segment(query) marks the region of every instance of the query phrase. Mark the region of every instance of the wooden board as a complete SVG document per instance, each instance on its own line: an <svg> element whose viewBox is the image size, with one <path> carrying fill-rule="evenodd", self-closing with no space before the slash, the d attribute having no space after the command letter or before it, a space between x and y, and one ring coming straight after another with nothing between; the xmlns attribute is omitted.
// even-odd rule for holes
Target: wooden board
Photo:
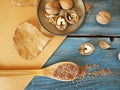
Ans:
<svg viewBox="0 0 120 90"><path fill-rule="evenodd" d="M120 90L120 66L120 62L117 57L117 55L120 50L120 40L119 38L115 38L115 42L110 42L109 38L83 38L77 37L79 38L68 38L60 47L44 66L45 67L58 62L65 61L70 61L74 62L80 66L83 66L87 64L91 65L95 63L99 64L101 66L97 69L105 68L103 69L110 68L111 68L113 72L112 75L104 76L106 77L102 76L98 77L99 78L91 79L87 78L81 81L78 81L74 83L72 82L60 82L49 78L43 77L35 77L28 86L25 90L64 90L62 89L67 90ZM83 0L85 1L92 6L92 7L89 12L86 16L85 20L82 26L74 33L72 35L74 34L74 36L120 36L120 4L119 0ZM95 44L96 48L95 52L92 55L88 56L82 56L78 51L79 46L83 43L86 43L84 42L89 42ZM112 19L109 24L104 26L97 23L96 19L95 19L98 12L102 10L105 10L111 13L112 17ZM97 44L98 40L102 40L101 39L106 41L111 44L112 49L108 50L102 50Z"/></svg>
<svg viewBox="0 0 120 90"><path fill-rule="evenodd" d="M95 36L98 35L102 36L100 35L109 36L107 35L112 36L110 35L115 36L116 36L120 35L120 1L118 0L83 0L86 2L92 7L89 12L88 15L87 14L85 20L83 24L74 34L78 34L83 36L84 35L91 35ZM102 10L105 10L109 12L112 16L112 18L109 24L105 25L100 25L98 22L97 24L96 17L97 13Z"/></svg>
<svg viewBox="0 0 120 90"><path fill-rule="evenodd" d="M13 39L14 33L16 29L17 26L21 23L25 21L28 21L32 23L38 27L40 30L41 28L37 20L37 17L36 12L37 6L17 7L11 4L10 1L11 0L4 0L0 2L0 37L0 69L35 69L40 68L45 64L48 59L54 52L59 46L65 38L66 37L54 36L43 50L39 55L38 57L33 60L25 60L19 56L19 55L15 49ZM25 77L0 77L0 90L24 90L24 89L30 81L31 80L33 76L29 76ZM50 36L49 34L48 36Z"/></svg>
<svg viewBox="0 0 120 90"><path fill-rule="evenodd" d="M85 79L76 81L74 83L72 82L62 82L58 81L48 78L44 77L40 77L38 76L34 78L25 90L120 90L120 61L119 61L117 56L120 51L120 38L115 38L115 41L113 42L110 41L109 38L67 38L64 42L58 49L45 65L44 67L48 66L55 63L65 61L71 61L77 64L82 67L83 66L87 64L88 65L99 64L99 67L93 69L93 68L89 71L87 72L91 72L93 70L97 70L103 69L101 68L106 69L110 68L112 71L112 73L107 75L108 76L100 76L93 78L88 78L86 77ZM95 47L96 48L92 55L87 56L84 56L80 54L78 50L80 45L87 42L92 43ZM101 49L98 45L98 42L99 40L103 40L110 44L111 48L112 49L105 50Z"/></svg>

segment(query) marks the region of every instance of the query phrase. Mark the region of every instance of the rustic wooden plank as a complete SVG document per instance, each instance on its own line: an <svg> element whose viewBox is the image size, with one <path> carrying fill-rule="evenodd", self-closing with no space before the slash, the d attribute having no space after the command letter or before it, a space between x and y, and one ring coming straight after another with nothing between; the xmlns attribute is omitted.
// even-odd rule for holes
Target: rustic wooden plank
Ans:
<svg viewBox="0 0 120 90"><path fill-rule="evenodd" d="M108 76L101 76L95 77L93 80L93 77L90 78L86 77L85 79L81 80L77 80L73 83L74 82L62 82L54 80L49 78L36 76L31 82L25 90L64 90L62 89L69 90L120 90L120 62L117 57L118 52L120 52L120 38L115 38L115 41L112 42L108 39L110 38L99 38L95 37L97 38L67 38L64 42L58 49L54 54L48 61L45 65L44 67L48 66L55 63L65 61L71 61L79 65L79 66L83 66L87 64L89 65L98 64L99 64L99 67L92 69L91 68L88 72L94 71L95 70L106 69L110 68L112 71L112 73L107 75ZM92 55L87 56L84 56L80 54L78 50L80 45L87 42L92 43L95 47L96 48ZM98 41L100 40L103 40L110 44L111 46L111 48L107 50L105 50L101 49L98 45Z"/></svg>
<svg viewBox="0 0 120 90"><path fill-rule="evenodd" d="M84 22L82 26L75 32L74 33L74 34L87 35L111 35L113 36L120 35L120 1L118 0L85 0L85 2L86 2L93 7L90 10L88 16L87 14ZM108 25L100 25L98 22L97 24L96 17L97 13L102 10L105 10L109 12L112 16L112 19Z"/></svg>

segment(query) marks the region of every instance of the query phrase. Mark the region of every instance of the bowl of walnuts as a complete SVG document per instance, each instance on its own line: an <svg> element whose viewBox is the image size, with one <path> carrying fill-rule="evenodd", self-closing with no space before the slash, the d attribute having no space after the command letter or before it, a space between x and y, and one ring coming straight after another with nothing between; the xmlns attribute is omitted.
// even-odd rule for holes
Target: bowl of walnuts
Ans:
<svg viewBox="0 0 120 90"><path fill-rule="evenodd" d="M40 0L37 10L37 16L41 26L47 31L52 34L55 35L67 35L77 30L81 25L85 17L85 8L82 0Z"/></svg>

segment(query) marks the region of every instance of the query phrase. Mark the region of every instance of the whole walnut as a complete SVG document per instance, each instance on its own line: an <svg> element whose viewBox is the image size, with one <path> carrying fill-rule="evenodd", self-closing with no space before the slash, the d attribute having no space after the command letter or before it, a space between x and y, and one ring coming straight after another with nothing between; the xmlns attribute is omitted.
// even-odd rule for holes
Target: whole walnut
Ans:
<svg viewBox="0 0 120 90"><path fill-rule="evenodd" d="M58 2L54 1L52 2L47 2L45 5L45 11L49 14L58 14L60 10L60 6Z"/></svg>
<svg viewBox="0 0 120 90"><path fill-rule="evenodd" d="M73 1L71 0L59 0L59 2L62 8L66 10L71 9L73 6Z"/></svg>

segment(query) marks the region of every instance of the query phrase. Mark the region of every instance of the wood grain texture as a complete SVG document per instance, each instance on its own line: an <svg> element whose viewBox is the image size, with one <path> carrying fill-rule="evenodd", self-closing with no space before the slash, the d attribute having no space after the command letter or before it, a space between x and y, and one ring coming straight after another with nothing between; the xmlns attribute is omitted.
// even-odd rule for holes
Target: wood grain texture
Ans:
<svg viewBox="0 0 120 90"><path fill-rule="evenodd" d="M44 66L45 67L58 62L67 61L71 61L79 65L79 66L83 66L87 64L89 65L98 64L99 64L99 67L88 70L88 72L90 72L96 70L96 71L102 69L106 69L110 68L112 71L112 73L107 75L108 76L101 76L101 75L97 77L93 78L93 77L90 78L86 77L85 79L81 80L75 80L73 84L73 82L62 82L54 80L49 78L43 77L39 77L37 76L33 79L25 90L120 90L120 61L119 61L117 56L120 51L120 38L115 38L115 40L114 42L110 42L109 38L67 38L64 42L58 49L54 54ZM87 42L94 45L96 49L95 50L92 54L88 56L84 56L80 54L78 50L80 45ZM101 40L103 40L110 44L111 48L107 50L105 50L101 49L98 45L98 41Z"/></svg>
<svg viewBox="0 0 120 90"><path fill-rule="evenodd" d="M86 2L92 7L89 12L86 16L85 20L82 26L75 32L74 33L74 34L87 35L111 35L113 36L120 35L120 1L118 0L83 0ZM99 11L102 11L100 10L104 10L109 12L112 16L112 18L109 24L105 25L103 25L99 24L96 20L96 16Z"/></svg>
<svg viewBox="0 0 120 90"><path fill-rule="evenodd" d="M95 63L99 64L100 66L101 67L95 69L98 70L102 68L111 68L113 73L107 76L100 76L96 78L92 79L93 78L87 78L83 80L76 80L75 83L71 82L60 82L49 78L43 77L35 77L26 88L25 90L120 90L120 62L117 57L118 52L120 52L120 39L116 37L114 42L110 42L109 38L68 38L59 48L49 60L45 65L44 67L48 66L55 63L63 61L71 61L79 65L79 66L83 66L87 64L91 65ZM85 20L82 26L74 33L72 34L85 36L85 35L90 36L120 36L120 1L118 0L83 0L86 2L92 6L92 7L89 12L86 16ZM95 19L98 12L102 10L105 10L109 12L112 16L112 19L109 24L104 26L97 23L96 19ZM79 55L78 49L81 44L87 42L91 43L95 45L96 49L93 54L92 54L88 56L84 56L80 54ZM107 50L104 50L99 47L97 43L101 39L106 41L107 42L111 45L111 49Z"/></svg>

